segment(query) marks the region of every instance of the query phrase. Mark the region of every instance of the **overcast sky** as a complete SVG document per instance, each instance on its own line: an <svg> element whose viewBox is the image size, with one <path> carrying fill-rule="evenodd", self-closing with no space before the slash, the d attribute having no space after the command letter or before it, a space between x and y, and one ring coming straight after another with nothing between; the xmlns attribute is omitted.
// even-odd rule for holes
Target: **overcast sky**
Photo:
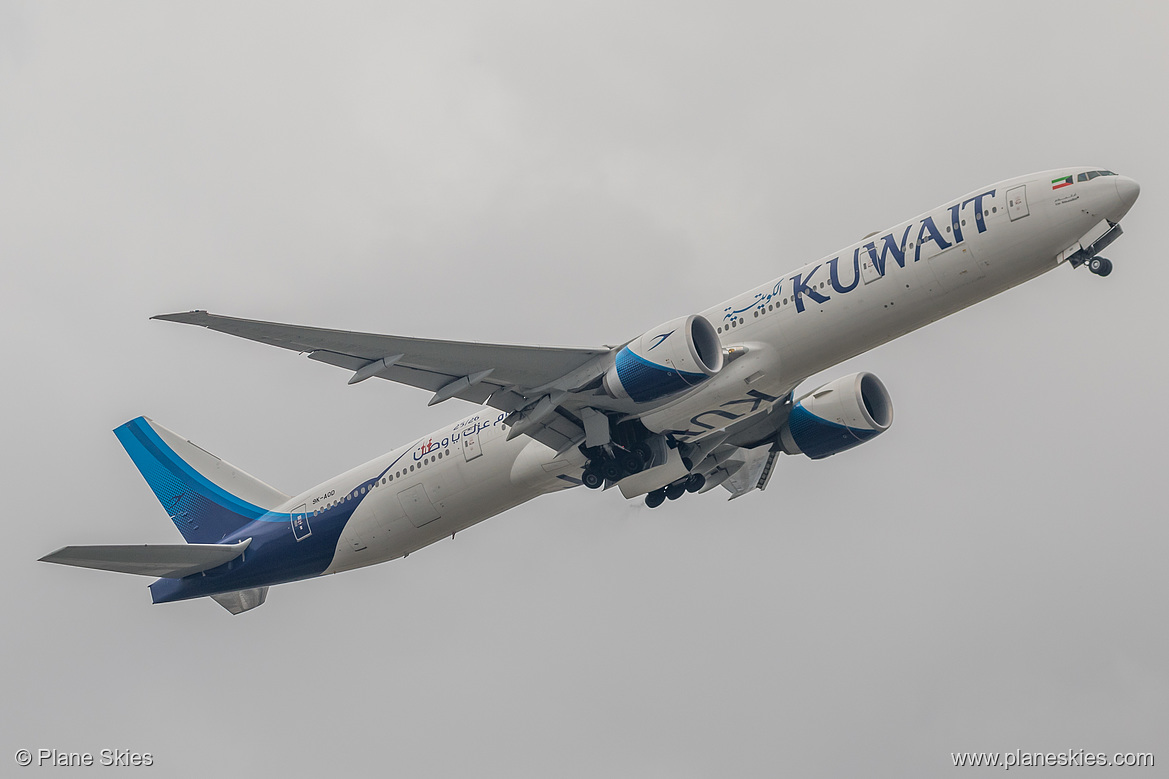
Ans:
<svg viewBox="0 0 1169 779"><path fill-rule="evenodd" d="M1158 232L1169 209L1167 7L1163 2L763 3L0 2L0 321L4 337L2 485L5 495L0 766L19 748L151 751L159 776L386 774L407 777L935 777L951 771L951 751L1154 751L1160 774L1169 763L1166 476L1167 262ZM192 307L240 316L415 336L590 346L623 341L666 319L692 313L985 183L1067 164L1107 167L1143 183L1106 280L1066 267L828 371L825 380L862 368L878 374L893 394L897 422L881 439L825 462L785 457L766 491L727 504L722 489L650 511L614 492L573 491L538 499L401 561L272 590L263 608L234 618L209 599L152 607L144 578L46 565L35 559L67 543L176 543L180 537L109 431L144 413L287 492L297 492L472 411L457 400L427 409L427 393L377 380L346 387L346 373L290 353L147 317Z"/></svg>

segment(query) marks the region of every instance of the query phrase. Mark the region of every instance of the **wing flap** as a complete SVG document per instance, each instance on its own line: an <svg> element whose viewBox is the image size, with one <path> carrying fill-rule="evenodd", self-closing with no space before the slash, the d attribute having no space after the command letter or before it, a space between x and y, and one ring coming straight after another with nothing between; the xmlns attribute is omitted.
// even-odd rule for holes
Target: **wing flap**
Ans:
<svg viewBox="0 0 1169 779"><path fill-rule="evenodd" d="M231 545L207 544L67 546L41 558L40 561L118 572L164 578L181 578L220 566L240 556L251 542L250 538Z"/></svg>
<svg viewBox="0 0 1169 779"><path fill-rule="evenodd" d="M731 493L731 500L742 496L756 489L763 489L770 474L770 464L777 455L768 444L751 449L740 449L743 461L742 467L735 469L721 485Z"/></svg>
<svg viewBox="0 0 1169 779"><path fill-rule="evenodd" d="M368 365L370 361L362 357L319 349L308 354L309 359L321 362L356 372Z"/></svg>

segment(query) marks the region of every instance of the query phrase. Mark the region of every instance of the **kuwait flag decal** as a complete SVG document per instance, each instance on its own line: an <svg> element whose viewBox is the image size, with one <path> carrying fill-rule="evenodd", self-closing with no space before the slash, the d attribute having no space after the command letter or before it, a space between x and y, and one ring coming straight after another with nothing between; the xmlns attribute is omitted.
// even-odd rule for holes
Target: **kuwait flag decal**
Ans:
<svg viewBox="0 0 1169 779"><path fill-rule="evenodd" d="M1055 190L1072 185L1073 181L1073 175L1068 175L1068 176L1052 180L1052 189Z"/></svg>

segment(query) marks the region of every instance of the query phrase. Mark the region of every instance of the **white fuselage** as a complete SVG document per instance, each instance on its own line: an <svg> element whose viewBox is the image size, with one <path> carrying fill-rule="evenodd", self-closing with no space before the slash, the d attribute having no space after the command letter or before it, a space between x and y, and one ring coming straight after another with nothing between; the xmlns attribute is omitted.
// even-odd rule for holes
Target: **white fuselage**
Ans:
<svg viewBox="0 0 1169 779"><path fill-rule="evenodd" d="M349 498L360 501L339 540L333 563L324 573L333 573L401 557L537 496L578 485L584 458L576 449L558 458L545 446L525 436L506 441L505 414L486 407L479 412L343 474L294 499L290 505L306 504L310 513L339 500L345 500L355 485L375 481L368 494Z"/></svg>
<svg viewBox="0 0 1169 779"><path fill-rule="evenodd" d="M726 423L747 424L770 409L770 402L727 404L751 389L764 398L783 399L806 377L1058 267L1069 248L1106 220L1117 222L1133 202L1122 189L1125 177L1109 176L1054 189L1052 179L1076 168L1039 173L1001 182L965 195L702 312L717 329L723 347L745 346L748 352L708 383L640 416L648 429L692 440ZM586 458L574 448L561 455L524 435L506 441L505 414L486 407L471 416L339 476L290 500L288 508L306 505L309 513L348 497L355 486L376 480L368 494L348 498L360 502L340 538L328 574L401 557L539 495L577 486Z"/></svg>

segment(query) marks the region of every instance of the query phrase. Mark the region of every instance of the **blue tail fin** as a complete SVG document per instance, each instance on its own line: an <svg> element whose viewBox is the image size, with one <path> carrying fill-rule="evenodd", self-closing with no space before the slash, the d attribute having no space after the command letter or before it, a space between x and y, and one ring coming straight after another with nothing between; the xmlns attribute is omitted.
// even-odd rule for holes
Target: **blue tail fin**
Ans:
<svg viewBox="0 0 1169 779"><path fill-rule="evenodd" d="M215 543L287 501L288 496L261 482L145 417L139 417L115 429L115 434L185 539L189 543Z"/></svg>

